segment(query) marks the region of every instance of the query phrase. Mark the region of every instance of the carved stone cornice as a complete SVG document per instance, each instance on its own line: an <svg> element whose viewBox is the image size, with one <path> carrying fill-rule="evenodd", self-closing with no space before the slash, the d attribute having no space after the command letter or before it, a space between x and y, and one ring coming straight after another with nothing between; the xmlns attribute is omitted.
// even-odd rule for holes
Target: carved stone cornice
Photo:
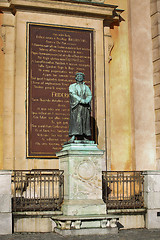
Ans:
<svg viewBox="0 0 160 240"><path fill-rule="evenodd" d="M59 1L61 0L13 0L7 1L3 0L5 1L0 1L0 9L2 12L8 10L6 11L10 11L15 14L17 10L31 11L48 12L54 13L58 14L58 13L62 14L78 16L84 16L88 17L101 19L104 20L104 25L107 26L111 26L118 25L121 20L120 15L123 11L124 10L117 9L116 5L105 4L98 2L94 2L82 1L82 2L67 0Z"/></svg>

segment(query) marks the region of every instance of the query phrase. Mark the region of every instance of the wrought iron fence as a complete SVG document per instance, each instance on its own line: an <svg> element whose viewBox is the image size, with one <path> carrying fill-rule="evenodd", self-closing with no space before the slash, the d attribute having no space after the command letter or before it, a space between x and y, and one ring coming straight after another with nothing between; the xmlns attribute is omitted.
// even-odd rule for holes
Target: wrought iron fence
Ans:
<svg viewBox="0 0 160 240"><path fill-rule="evenodd" d="M13 194L12 203L12 208L13 212L24 211L47 211L60 210L63 201L64 191L64 180L63 171L59 170L33 170L26 171L28 170L17 170L13 171L12 178L12 196Z"/></svg>
<svg viewBox="0 0 160 240"><path fill-rule="evenodd" d="M144 178L142 174L142 172L134 171L131 172L127 171L103 171L102 174L103 194L103 199L106 204L108 210L109 209L124 209L143 208L144 206Z"/></svg>

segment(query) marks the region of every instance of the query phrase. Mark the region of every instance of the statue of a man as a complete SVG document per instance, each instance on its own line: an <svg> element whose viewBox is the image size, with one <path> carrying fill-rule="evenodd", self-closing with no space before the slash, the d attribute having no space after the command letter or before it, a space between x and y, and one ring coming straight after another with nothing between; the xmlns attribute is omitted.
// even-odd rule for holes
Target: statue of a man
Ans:
<svg viewBox="0 0 160 240"><path fill-rule="evenodd" d="M89 87L84 83L84 79L85 75L83 73L79 72L78 72L75 77L76 83L72 84L69 86L70 104L70 114L69 131L69 135L72 138L68 141L70 142L74 142L75 138L78 137L83 140L87 140L86 138L87 136L91 136L90 117L91 107L91 103L92 95Z"/></svg>

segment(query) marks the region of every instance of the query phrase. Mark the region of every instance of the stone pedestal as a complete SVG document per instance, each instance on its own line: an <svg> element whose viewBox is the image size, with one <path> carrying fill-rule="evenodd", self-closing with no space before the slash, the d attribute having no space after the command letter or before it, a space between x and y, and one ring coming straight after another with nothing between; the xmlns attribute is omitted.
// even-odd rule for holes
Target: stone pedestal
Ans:
<svg viewBox="0 0 160 240"><path fill-rule="evenodd" d="M112 217L106 215L106 205L102 199L102 166L104 151L98 149L97 145L93 142L87 143L82 143L79 141L74 141L76 142L64 145L62 151L56 154L59 158L60 164L60 170L64 170L64 202L62 208L63 215L53 219L57 224L55 231L63 235L76 235L95 234L99 234L116 233L118 228L116 224L117 220L116 216Z"/></svg>
<svg viewBox="0 0 160 240"><path fill-rule="evenodd" d="M78 142L75 143L64 145L62 151L56 154L59 158L60 164L60 170L64 170L64 203L62 209L64 215L71 215L73 216L77 215L100 214L106 214L106 206L102 199L102 163L104 151L98 149L96 144L92 143L93 144L83 144Z"/></svg>
<svg viewBox="0 0 160 240"><path fill-rule="evenodd" d="M0 171L0 235L9 234L13 233L12 232L12 217L11 200L11 176L12 172L10 171L2 171L4 170Z"/></svg>
<svg viewBox="0 0 160 240"><path fill-rule="evenodd" d="M146 219L146 228L150 229L159 228L160 228L160 171L147 171L145 172L144 173L144 197L145 207L147 208Z"/></svg>

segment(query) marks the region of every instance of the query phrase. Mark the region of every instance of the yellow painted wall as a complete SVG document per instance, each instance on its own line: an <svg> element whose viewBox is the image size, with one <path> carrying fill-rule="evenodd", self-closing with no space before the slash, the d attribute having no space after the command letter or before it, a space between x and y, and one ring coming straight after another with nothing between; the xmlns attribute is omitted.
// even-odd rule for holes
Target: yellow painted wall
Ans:
<svg viewBox="0 0 160 240"><path fill-rule="evenodd" d="M3 61L4 55L1 49L2 49L3 45L3 43L1 37L0 38L0 169L3 169L3 66L4 62ZM2 20L2 15L0 12L0 26L1 28Z"/></svg>
<svg viewBox="0 0 160 240"><path fill-rule="evenodd" d="M121 15L124 20L121 23L119 27L114 27L114 29L111 29L111 33L114 44L114 46L111 54L112 58L110 65L109 75L110 77L110 114L111 150L111 170L135 170L134 157L134 137L133 130L132 109L131 76L130 57L129 24L129 8L127 0L105 0L107 1L104 3L118 5L118 8L125 10Z"/></svg>

